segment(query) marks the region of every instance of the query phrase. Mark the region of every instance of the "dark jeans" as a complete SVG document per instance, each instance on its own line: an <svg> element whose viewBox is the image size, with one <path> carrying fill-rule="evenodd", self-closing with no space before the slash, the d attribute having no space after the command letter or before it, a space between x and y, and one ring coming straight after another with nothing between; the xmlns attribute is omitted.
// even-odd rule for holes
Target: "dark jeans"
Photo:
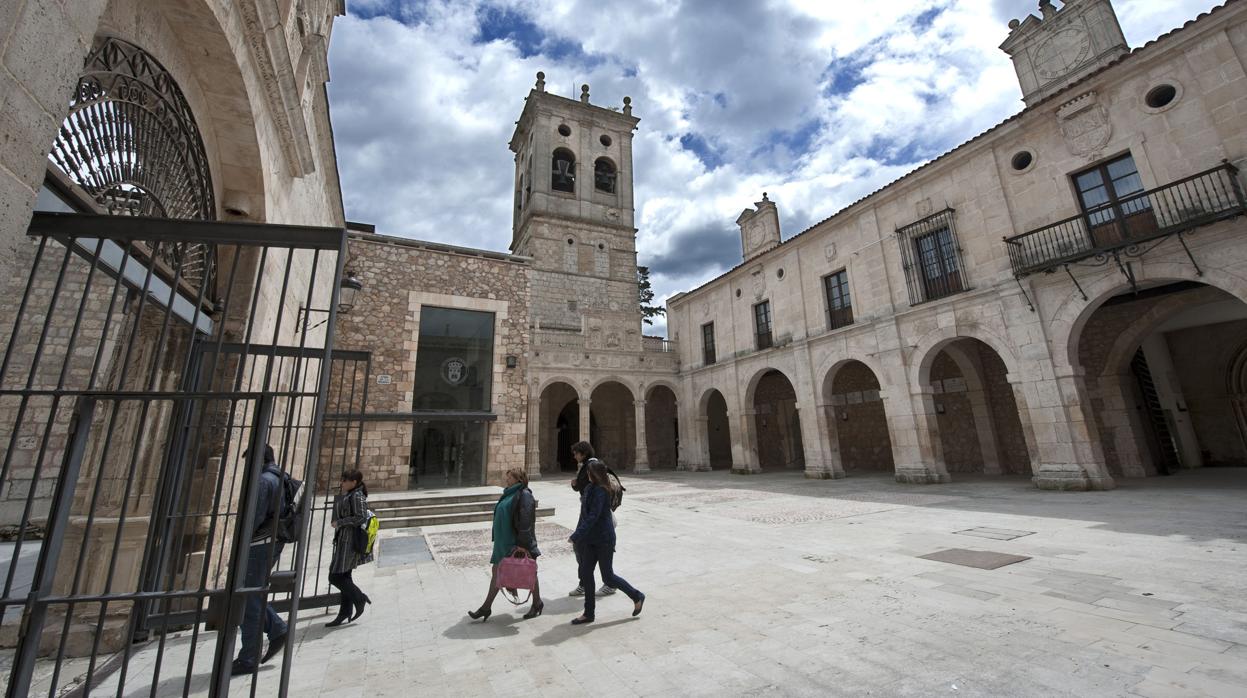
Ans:
<svg viewBox="0 0 1247 698"><path fill-rule="evenodd" d="M242 647L237 659L252 666L258 666L261 654L261 646L260 633L262 628L270 642L287 632L287 625L267 602L264 594L256 593L247 597L240 633L242 640ZM273 558L268 558L270 543L254 544L250 547L244 583L246 587L259 587L264 586L272 566L280 555L285 544L278 542L273 548Z"/></svg>
<svg viewBox="0 0 1247 698"><path fill-rule="evenodd" d="M594 567L600 568L603 584L622 591L635 603L643 598L642 594L634 588L625 580L614 573L613 566L614 547L609 545L584 544L576 546L577 559L579 564L579 580L585 591L584 617L591 619L595 618Z"/></svg>
<svg viewBox="0 0 1247 698"><path fill-rule="evenodd" d="M329 583L340 590L341 596L339 615L349 617L353 614L354 607L362 603L364 599L364 594L352 580L352 570L340 573L329 573L328 578Z"/></svg>

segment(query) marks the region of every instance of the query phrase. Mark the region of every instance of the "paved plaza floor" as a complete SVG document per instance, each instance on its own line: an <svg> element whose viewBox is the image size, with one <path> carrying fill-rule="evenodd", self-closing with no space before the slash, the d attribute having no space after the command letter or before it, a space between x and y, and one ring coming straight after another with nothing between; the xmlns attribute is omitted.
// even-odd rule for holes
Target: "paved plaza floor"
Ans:
<svg viewBox="0 0 1247 698"><path fill-rule="evenodd" d="M323 628L330 616L315 612L298 623L291 696L351 698L382 696L801 696L1118 696L1245 696L1247 684L1247 469L1221 469L1125 482L1112 492L1072 493L1038 491L1023 479L980 478L933 486L899 485L883 474L814 482L792 472L740 477L721 473L674 473L623 477L628 491L619 513L618 572L649 596L642 616L630 618L631 603L621 594L600 600L596 624L572 627L583 603L566 595L575 584L575 562L565 538L575 523L579 502L561 477L532 484L538 499L558 512L540 525L545 614L530 621L500 598L488 623L470 622L464 613L479 606L488 582L488 525L384 532L378 560L355 575L374 603L359 621L339 629ZM280 667L265 666L255 695L273 695ZM195 694L206 690L208 660L193 681ZM157 693L181 693L182 681L171 679ZM249 681L235 679L240 696L249 692ZM973 551L1026 558L990 559Z"/></svg>

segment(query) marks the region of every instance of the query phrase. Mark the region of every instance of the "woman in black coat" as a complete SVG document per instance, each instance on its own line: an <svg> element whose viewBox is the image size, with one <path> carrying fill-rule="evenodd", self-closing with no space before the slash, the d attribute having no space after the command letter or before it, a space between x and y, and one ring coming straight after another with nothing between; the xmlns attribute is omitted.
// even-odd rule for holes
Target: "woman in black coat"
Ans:
<svg viewBox="0 0 1247 698"><path fill-rule="evenodd" d="M341 482L341 494L334 503L331 522L334 529L333 551L328 578L330 584L339 589L341 598L339 612L333 621L326 623L327 627L336 627L359 618L371 600L352 580L353 568L372 561L373 555L361 547L361 537L366 541L367 535L361 536L361 526L368 522L367 491L361 471L352 469L343 472Z"/></svg>
<svg viewBox="0 0 1247 698"><path fill-rule="evenodd" d="M625 580L614 573L613 566L616 538L613 515L611 509L613 487L605 465L600 461L595 460L584 463L588 473L589 484L581 491L581 511L577 527L569 539L576 548L581 586L588 591L594 588L594 567L600 568L603 583L624 592L634 602L633 617L640 614L646 597ZM586 592L583 614L570 622L575 625L593 622L595 618L595 594Z"/></svg>

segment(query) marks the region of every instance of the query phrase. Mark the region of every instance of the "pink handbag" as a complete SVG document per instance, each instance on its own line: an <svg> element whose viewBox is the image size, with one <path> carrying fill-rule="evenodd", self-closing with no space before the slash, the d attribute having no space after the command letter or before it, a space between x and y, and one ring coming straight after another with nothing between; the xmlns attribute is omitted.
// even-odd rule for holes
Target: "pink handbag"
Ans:
<svg viewBox="0 0 1247 698"><path fill-rule="evenodd" d="M496 586L501 590L510 590L517 598L513 600L506 593L502 595L514 604L519 605L527 602L528 598L519 601L516 589L526 589L530 591L529 598L531 598L531 591L537 586L537 561L526 552L518 548L509 556L499 561Z"/></svg>

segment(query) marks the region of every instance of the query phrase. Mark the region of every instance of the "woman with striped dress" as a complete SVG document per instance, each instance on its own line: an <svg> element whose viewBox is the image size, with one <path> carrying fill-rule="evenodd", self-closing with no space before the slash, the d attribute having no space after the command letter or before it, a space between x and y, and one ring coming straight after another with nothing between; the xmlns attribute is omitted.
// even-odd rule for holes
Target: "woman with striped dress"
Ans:
<svg viewBox="0 0 1247 698"><path fill-rule="evenodd" d="M328 581L341 592L341 603L338 616L326 626L335 627L358 618L363 612L370 599L353 581L352 572L354 568L372 561L373 557L366 549L367 536L362 527L368 522L367 490L361 471L352 469L344 471L341 478L340 495L335 502L332 515L332 525L335 529L333 541L333 553Z"/></svg>

